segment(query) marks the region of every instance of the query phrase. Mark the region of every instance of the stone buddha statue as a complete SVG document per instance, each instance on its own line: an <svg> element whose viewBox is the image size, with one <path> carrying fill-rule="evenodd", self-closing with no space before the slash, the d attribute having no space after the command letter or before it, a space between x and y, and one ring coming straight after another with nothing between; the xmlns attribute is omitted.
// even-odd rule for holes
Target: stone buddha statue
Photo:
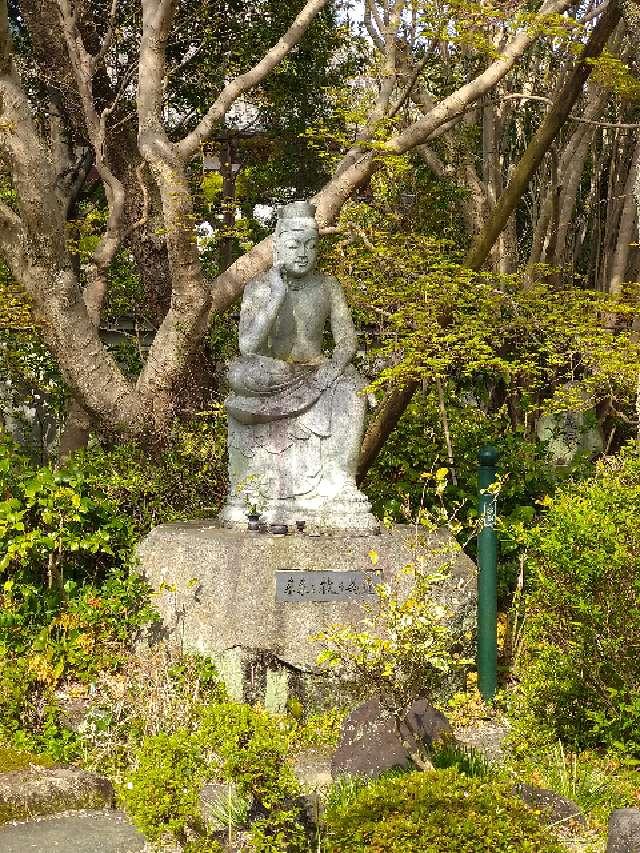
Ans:
<svg viewBox="0 0 640 853"><path fill-rule="evenodd" d="M319 234L313 204L296 201L280 208L274 240L274 261L271 270L246 284L241 310L239 337L240 356L229 367L230 394L227 400L230 492L219 518L223 523L245 525L248 511L258 511L267 522L292 524L304 520L311 528L374 531L379 527L366 498L356 487L355 475L364 428L366 399L361 393L365 384L351 363L356 351L356 335L350 311L338 280L315 269ZM330 355L325 354L323 344L328 323L335 344Z"/></svg>

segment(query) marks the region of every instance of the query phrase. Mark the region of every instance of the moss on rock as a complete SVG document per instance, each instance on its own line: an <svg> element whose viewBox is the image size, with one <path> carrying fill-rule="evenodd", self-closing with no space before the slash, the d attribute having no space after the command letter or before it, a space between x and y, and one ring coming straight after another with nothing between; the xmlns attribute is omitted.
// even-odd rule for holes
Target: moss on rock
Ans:
<svg viewBox="0 0 640 853"><path fill-rule="evenodd" d="M33 764L26 769L16 770L0 773L0 824L12 820L21 820L33 817L56 814L68 810L91 809L100 809L112 806L114 797L112 785L107 779L94 774L72 769L39 767Z"/></svg>

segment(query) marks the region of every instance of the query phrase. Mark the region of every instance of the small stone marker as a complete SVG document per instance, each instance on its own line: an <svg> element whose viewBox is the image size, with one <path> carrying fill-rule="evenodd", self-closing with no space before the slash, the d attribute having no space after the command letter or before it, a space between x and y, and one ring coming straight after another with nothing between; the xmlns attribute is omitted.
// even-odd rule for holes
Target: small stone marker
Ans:
<svg viewBox="0 0 640 853"><path fill-rule="evenodd" d="M640 853L640 810L635 808L623 808L613 811L609 819L607 853Z"/></svg>
<svg viewBox="0 0 640 853"><path fill-rule="evenodd" d="M371 598L375 596L375 586L382 580L377 573L359 571L276 571L276 602L332 602Z"/></svg>

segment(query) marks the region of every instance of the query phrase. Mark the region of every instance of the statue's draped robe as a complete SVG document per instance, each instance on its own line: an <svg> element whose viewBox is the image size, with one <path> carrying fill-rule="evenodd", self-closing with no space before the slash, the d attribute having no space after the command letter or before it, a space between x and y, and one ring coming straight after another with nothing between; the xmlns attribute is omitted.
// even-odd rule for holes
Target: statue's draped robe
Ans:
<svg viewBox="0 0 640 853"><path fill-rule="evenodd" d="M240 454L245 462L238 467L248 471L255 489L278 500L311 494L318 485L322 474L321 441L332 435L332 414L337 387L350 386L354 395L364 386L351 364L328 388L317 381L318 368L284 362L267 356L242 356L230 365L229 378L232 392L226 401L226 408L236 423L229 436L231 455Z"/></svg>

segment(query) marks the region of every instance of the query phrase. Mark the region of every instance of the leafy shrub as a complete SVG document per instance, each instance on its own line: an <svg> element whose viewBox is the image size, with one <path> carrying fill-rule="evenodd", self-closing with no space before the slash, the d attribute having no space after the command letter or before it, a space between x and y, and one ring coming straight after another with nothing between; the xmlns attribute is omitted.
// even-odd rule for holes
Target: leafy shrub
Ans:
<svg viewBox="0 0 640 853"><path fill-rule="evenodd" d="M49 758L5 747L0 747L0 773L22 770L27 769L31 766L39 766L48 767L52 766L52 762Z"/></svg>
<svg viewBox="0 0 640 853"><path fill-rule="evenodd" d="M136 758L135 768L126 778L120 790L121 799L137 826L150 840L159 840L168 835L182 843L201 843L201 850L211 850L212 837L206 834L199 812L199 790L205 782L227 782L236 785L237 796L250 802L251 834L254 849L263 853L294 853L305 849L305 838L296 801L299 791L295 776L286 762L289 740L285 728L263 710L237 703L221 703L210 707L204 714L196 731L180 730L170 734L162 733L145 739Z"/></svg>
<svg viewBox="0 0 640 853"><path fill-rule="evenodd" d="M35 468L21 455L7 437L0 433L0 571L5 577L22 571L35 582L63 585L64 578L101 580L109 570L128 565L134 542L130 523L101 492L90 488L80 467L72 463L57 470L46 466Z"/></svg>
<svg viewBox="0 0 640 853"><path fill-rule="evenodd" d="M58 757L67 756L77 745L75 737L62 724L55 691L63 679L92 680L101 669L113 670L119 668L138 629L153 618L147 583L128 571L132 561L134 538L131 524L104 495L89 488L80 469L73 463L56 471L48 467L34 468L5 437L0 437L0 678L0 730L6 738L32 748L52 751Z"/></svg>
<svg viewBox="0 0 640 853"><path fill-rule="evenodd" d="M226 422L221 408L216 408L188 422L177 422L164 448L152 454L143 446L128 443L105 447L94 445L77 457L76 464L81 469L87 486L108 498L120 514L130 519L136 534L141 537L157 524L192 518L210 517L215 514L226 493L227 482L226 459Z"/></svg>
<svg viewBox="0 0 640 853"><path fill-rule="evenodd" d="M449 625L447 607L439 602L437 584L446 578L446 569L441 573L430 572L424 555L416 553L412 564L406 567L394 584L377 584L376 598L365 607L365 617L360 625L338 624L314 638L324 646L318 657L318 664L334 673L342 684L348 684L353 694L364 698L376 694L399 726L408 705L419 697L434 698L451 690L450 681L455 671L470 664L461 654L464 641L460 625ZM431 767L431 758L422 747L413 756L415 762L425 769ZM444 560L454 557L458 545L445 542L440 546L440 557ZM377 554L373 550L370 555L375 565Z"/></svg>
<svg viewBox="0 0 640 853"><path fill-rule="evenodd" d="M208 705L226 700L226 692L218 677L217 671L211 659L197 654L186 654L160 643L131 655L126 660L126 673L103 671L85 691L79 690L79 685L73 684L73 696L88 698L90 705L82 729L79 733L85 765L117 780L132 765L143 738L162 733L170 735L180 730L195 732Z"/></svg>
<svg viewBox="0 0 640 853"><path fill-rule="evenodd" d="M461 853L476 853L480 850L490 850L495 853L561 853L564 849L541 824L539 816L528 808L511 793L508 786L497 782L467 777L451 769L425 773L418 772L397 776L383 777L367 785L359 786L346 791L347 795L329 801L325 815L322 853Z"/></svg>
<svg viewBox="0 0 640 853"><path fill-rule="evenodd" d="M507 603L515 582L523 528L529 527L539 513L538 499L554 492L557 485L570 476L574 479L585 476L592 470L590 461L582 455L577 457L571 470L561 470L549 464L545 444L526 436L522 427L514 431L505 411L486 415L481 408L468 402L468 395L452 386L448 390L448 414L456 476L454 484L439 412L437 395L434 388L416 397L385 444L365 483L365 489L379 517L402 523L415 520L421 507L438 517L442 526L460 527L456 534L461 545L474 540L477 521L477 491L478 451L486 443L493 443L498 449L498 471L501 481L498 504L499 522L498 532L501 558L498 564L498 590L500 602ZM443 485L431 472L438 469L449 469Z"/></svg>
<svg viewBox="0 0 640 853"><path fill-rule="evenodd" d="M549 504L544 522L530 533L533 573L526 635L526 651L521 668L522 690L526 709L551 733L578 749L605 744L640 759L640 448L631 446L617 458L599 465L595 477L583 483L562 489Z"/></svg>

